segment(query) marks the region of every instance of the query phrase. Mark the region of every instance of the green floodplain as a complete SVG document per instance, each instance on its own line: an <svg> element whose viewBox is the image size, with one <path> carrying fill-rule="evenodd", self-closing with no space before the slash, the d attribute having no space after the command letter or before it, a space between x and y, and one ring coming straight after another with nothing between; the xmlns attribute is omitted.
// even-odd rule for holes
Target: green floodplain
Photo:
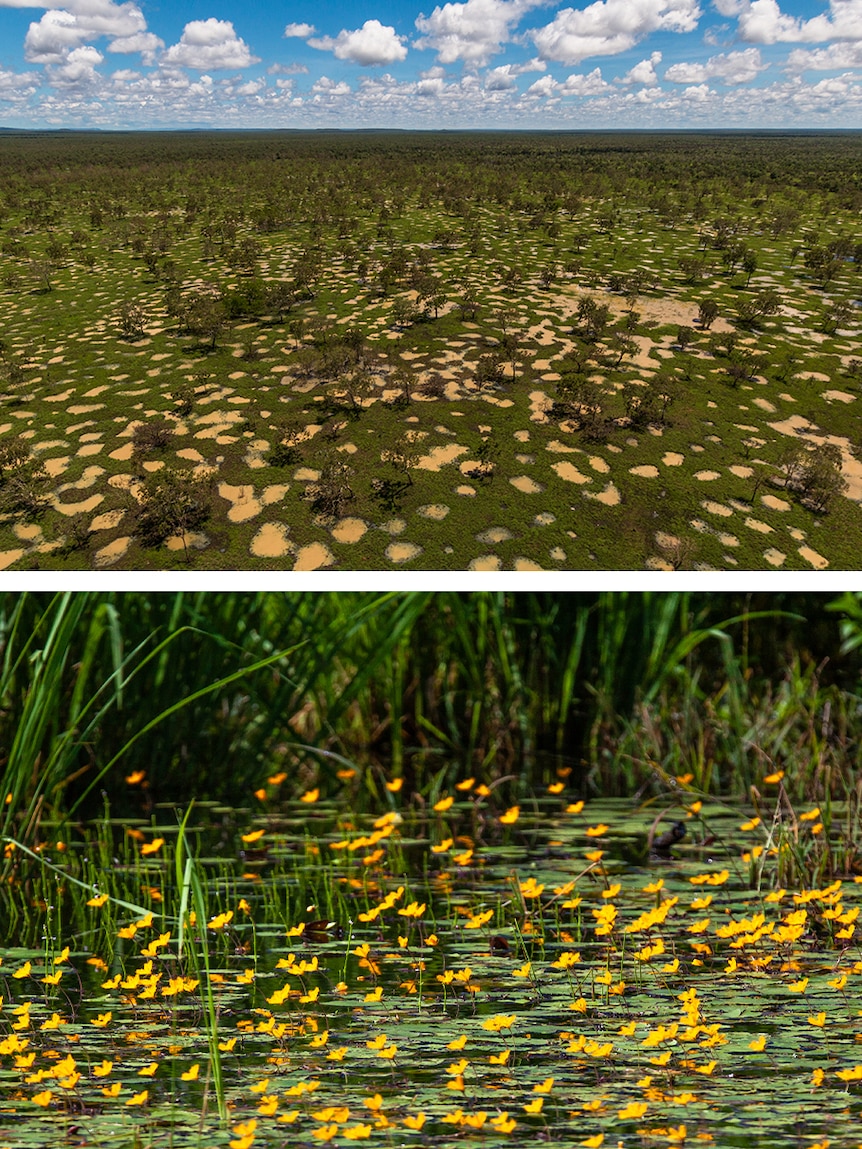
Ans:
<svg viewBox="0 0 862 1149"><path fill-rule="evenodd" d="M388 570L859 569L862 488L859 331L862 138L858 133L425 133L353 132L3 133L0 139L0 565L10 569Z"/></svg>
<svg viewBox="0 0 862 1149"><path fill-rule="evenodd" d="M318 1146L577 1146L855 1149L862 1119L862 1027L860 1020L862 873L862 595L304 594L87 594L0 595L0 721L5 799L0 809L0 1144L8 1149L96 1145L111 1149Z"/></svg>

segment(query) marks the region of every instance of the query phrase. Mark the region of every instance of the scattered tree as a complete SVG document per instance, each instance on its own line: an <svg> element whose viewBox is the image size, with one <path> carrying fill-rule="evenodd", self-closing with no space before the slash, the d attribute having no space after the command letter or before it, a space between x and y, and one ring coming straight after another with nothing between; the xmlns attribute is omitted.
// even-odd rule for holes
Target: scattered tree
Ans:
<svg viewBox="0 0 862 1149"><path fill-rule="evenodd" d="M305 425L296 421L288 421L278 425L273 436L274 442L266 458L270 466L281 467L297 464L300 460L299 444L307 435L307 429Z"/></svg>
<svg viewBox="0 0 862 1149"><path fill-rule="evenodd" d="M698 311L699 320L703 330L709 330L712 324L719 314L719 308L717 302L712 299L705 299L699 302Z"/></svg>
<svg viewBox="0 0 862 1149"><path fill-rule="evenodd" d="M173 536L182 540L185 559L189 563L188 536L206 523L213 511L211 484L208 478L194 476L191 471L166 467L147 476L140 485L137 492L138 504L134 512L134 533L145 547L157 547Z"/></svg>
<svg viewBox="0 0 862 1149"><path fill-rule="evenodd" d="M330 454L322 460L318 479L307 487L304 496L310 503L315 513L329 519L342 517L347 508L354 498L354 493L350 485L350 479L354 470L340 455Z"/></svg>
<svg viewBox="0 0 862 1149"><path fill-rule="evenodd" d="M123 337L130 340L135 340L143 338L145 334L145 313L142 307L134 301L126 300L121 304L118 319L118 324Z"/></svg>
<svg viewBox="0 0 862 1149"><path fill-rule="evenodd" d="M0 514L35 520L48 508L47 490L48 476L39 460L32 455L29 445L18 439L0 439Z"/></svg>
<svg viewBox="0 0 862 1149"><path fill-rule="evenodd" d="M176 429L174 424L162 417L156 417L139 424L132 433L132 441L134 454L150 454L164 451L170 444Z"/></svg>

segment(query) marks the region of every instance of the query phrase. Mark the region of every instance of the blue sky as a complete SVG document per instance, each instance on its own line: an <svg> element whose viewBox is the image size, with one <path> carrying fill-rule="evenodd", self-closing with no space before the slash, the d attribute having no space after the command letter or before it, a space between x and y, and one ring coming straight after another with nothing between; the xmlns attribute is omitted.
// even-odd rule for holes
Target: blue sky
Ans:
<svg viewBox="0 0 862 1149"><path fill-rule="evenodd" d="M251 0L0 0L0 125L16 127L180 128L187 127L618 128L730 127L801 127L862 128L862 0L596 0L592 3L559 3L554 0L465 0L437 3L421 0L297 0L291 3Z"/></svg>

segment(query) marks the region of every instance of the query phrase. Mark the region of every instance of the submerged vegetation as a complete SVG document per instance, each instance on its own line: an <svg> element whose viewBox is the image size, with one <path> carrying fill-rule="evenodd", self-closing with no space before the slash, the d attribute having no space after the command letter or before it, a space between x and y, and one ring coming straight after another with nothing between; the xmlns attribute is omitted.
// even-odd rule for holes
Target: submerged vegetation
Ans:
<svg viewBox="0 0 862 1149"><path fill-rule="evenodd" d="M192 563L208 569L644 569L856 569L862 483L859 458L859 134L319 133L11 134L0 139L0 299L0 564L20 569L163 568Z"/></svg>
<svg viewBox="0 0 862 1149"><path fill-rule="evenodd" d="M714 1144L769 1149L855 1144L862 1108L857 986L862 875L859 660L862 644L862 597L642 595L142 595L0 596L4 811L0 897L0 1145L28 1149L52 1139L114 1147L319 1145L525 1144L541 1137L566 1146Z"/></svg>

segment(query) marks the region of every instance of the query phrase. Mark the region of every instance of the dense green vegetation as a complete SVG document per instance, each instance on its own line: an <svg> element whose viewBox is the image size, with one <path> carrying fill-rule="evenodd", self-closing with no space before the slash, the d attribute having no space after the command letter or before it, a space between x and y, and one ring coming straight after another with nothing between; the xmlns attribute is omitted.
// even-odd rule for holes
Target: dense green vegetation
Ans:
<svg viewBox="0 0 862 1149"><path fill-rule="evenodd" d="M857 134L286 133L4 134L0 140L0 290L5 305L0 348L0 562L16 568L136 569L193 564L202 569L419 568L456 569L857 568L861 489L858 348L860 144Z"/></svg>
<svg viewBox="0 0 862 1149"><path fill-rule="evenodd" d="M628 796L664 786L665 777L691 773L698 788L712 795L744 794L770 769L784 769L786 790L796 802L853 791L860 760L859 691L862 615L858 597L607 594L498 593L314 594L159 594L92 593L0 596L0 730L7 793L3 825L32 840L41 817L101 813L105 796L122 814L140 812L141 791L126 784L127 775L147 771L146 803L186 803L193 798L243 803L272 772L287 771L293 795L309 787L375 810L385 797L381 777L403 777L406 796L423 806L467 773L494 787L495 802L508 803L550 783L560 765L573 771L572 782L585 795Z"/></svg>

